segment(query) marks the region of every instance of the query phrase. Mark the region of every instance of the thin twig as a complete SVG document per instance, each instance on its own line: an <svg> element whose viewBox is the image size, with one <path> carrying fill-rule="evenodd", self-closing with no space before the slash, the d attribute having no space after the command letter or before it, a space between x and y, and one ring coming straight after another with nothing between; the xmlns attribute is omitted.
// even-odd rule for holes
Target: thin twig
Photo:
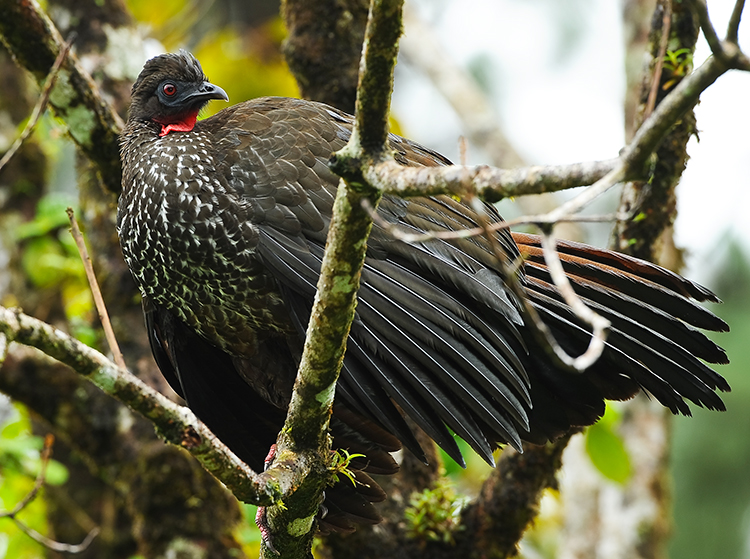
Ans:
<svg viewBox="0 0 750 559"><path fill-rule="evenodd" d="M672 11L671 0L664 0L664 12L662 20L661 38L659 50L654 69L651 86L644 114L643 121L650 116L656 105L656 101L662 74L664 60L668 46L671 27L671 21Z"/></svg>
<svg viewBox="0 0 750 559"><path fill-rule="evenodd" d="M41 466L33 487L21 501L10 511L0 511L0 518L7 517L12 518L29 505L36 497L46 479L46 472L49 460L51 456L54 437L52 434L47 434L44 441L43 449L40 455L41 461Z"/></svg>
<svg viewBox="0 0 750 559"><path fill-rule="evenodd" d="M474 237L484 234L485 229L481 227L445 231L429 230L419 234L411 233L403 229L396 224L386 221L373 207L368 199L362 199L362 206L372 218L374 223L395 239L408 243L421 243L433 240L453 240ZM633 218L633 212L591 215L583 215L579 214L560 217L556 223L605 223L617 221L627 221ZM528 215L488 224L487 229L491 231L497 231L523 225L543 225L549 222L543 215Z"/></svg>
<svg viewBox="0 0 750 559"><path fill-rule="evenodd" d="M461 165L467 165L467 153L468 149L466 137L462 135L463 136L459 136L458 145L459 143L459 161Z"/></svg>
<svg viewBox="0 0 750 559"><path fill-rule="evenodd" d="M589 308L574 291L563 268L556 247L556 241L550 227L548 231L542 230L542 247L545 260L551 278L568 305L576 316L592 326L593 330L592 337L586 351L578 357L573 359L564 351L558 355L565 363L579 371L584 371L600 357L604 348L608 330L611 326L609 321Z"/></svg>
<svg viewBox="0 0 750 559"><path fill-rule="evenodd" d="M707 6L705 0L692 0L698 16L701 28L706 39L713 54L720 58L724 56L724 50L715 28L710 19Z"/></svg>
<svg viewBox="0 0 750 559"><path fill-rule="evenodd" d="M575 214L599 196L626 178L625 164L620 160L617 165L608 173L602 178L589 187L580 194L543 216L540 216L540 223L556 223L565 216L570 216Z"/></svg>
<svg viewBox="0 0 750 559"><path fill-rule="evenodd" d="M549 349L548 354L554 365L564 369L569 369L570 358L563 360L560 356L567 356L546 324L541 318L526 293L519 279L517 272L523 265L523 260L522 256L509 263L508 255L490 227L484 203L477 196L470 196L469 201L477 214L479 223L483 230L485 237L488 241L497 262L506 286L510 289L521 304L524 317L524 323L529 326L533 334L542 347Z"/></svg>
<svg viewBox="0 0 750 559"><path fill-rule="evenodd" d="M68 544L56 541L45 536L27 526L18 519L12 518L16 525L28 536L49 549L57 552L75 554L81 553L86 550L94 539L100 533L100 527L94 527L80 544Z"/></svg>
<svg viewBox="0 0 750 559"><path fill-rule="evenodd" d="M0 366L1 368L7 356L9 343L7 337L4 333L0 333Z"/></svg>
<svg viewBox="0 0 750 559"><path fill-rule="evenodd" d="M727 29L726 40L734 45L738 45L738 31L745 2L744 0L737 0L730 18Z"/></svg>
<svg viewBox="0 0 750 559"><path fill-rule="evenodd" d="M21 531L42 545L52 550L60 552L77 553L84 551L98 534L100 530L98 527L92 529L81 544L75 545L62 543L47 537L27 526L15 516L23 510L35 499L46 480L46 471L51 457L54 438L53 434L47 434L44 441L43 449L40 456L41 460L41 466L33 487L21 501L10 511L0 511L0 518L8 518L12 520Z"/></svg>
<svg viewBox="0 0 750 559"><path fill-rule="evenodd" d="M74 239L80 255L100 319L109 346L117 366L127 371L123 356L119 348L99 286L94 272L92 262L87 250L83 236L75 219L74 210L69 207L66 211L70 220L71 228L71 234Z"/></svg>
<svg viewBox="0 0 750 559"><path fill-rule="evenodd" d="M38 100L26 125L20 136L16 139L0 160L0 171L6 165L34 130L39 120L44 113L53 87L60 69L69 52L76 35L76 32L70 34L68 39L58 54L56 59L43 85L41 93Z"/></svg>

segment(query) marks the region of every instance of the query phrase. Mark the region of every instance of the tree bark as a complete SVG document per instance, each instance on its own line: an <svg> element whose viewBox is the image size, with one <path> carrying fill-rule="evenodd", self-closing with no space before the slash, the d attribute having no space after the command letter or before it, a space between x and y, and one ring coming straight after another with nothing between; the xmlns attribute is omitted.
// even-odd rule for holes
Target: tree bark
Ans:
<svg viewBox="0 0 750 559"><path fill-rule="evenodd" d="M302 0L282 0L282 13L289 35L285 41L283 49L288 64L298 82L302 97L327 103L347 112L353 113L356 99L360 60L369 6L369 0L324 0L313 2Z"/></svg>

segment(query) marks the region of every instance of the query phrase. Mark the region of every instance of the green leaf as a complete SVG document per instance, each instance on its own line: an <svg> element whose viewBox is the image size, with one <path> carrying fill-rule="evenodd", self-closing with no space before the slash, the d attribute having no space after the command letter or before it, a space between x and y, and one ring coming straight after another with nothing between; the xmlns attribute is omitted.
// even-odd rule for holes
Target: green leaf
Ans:
<svg viewBox="0 0 750 559"><path fill-rule="evenodd" d="M69 474L68 469L61 463L53 459L48 462L45 479L45 482L50 485L57 486L64 484L68 480Z"/></svg>
<svg viewBox="0 0 750 559"><path fill-rule="evenodd" d="M32 221L22 224L16 231L16 239L21 240L33 237L44 235L53 230L69 225L69 219L66 212L67 207L74 206L76 201L74 197L68 195L56 193L47 195L42 198L37 205L36 214Z"/></svg>
<svg viewBox="0 0 750 559"><path fill-rule="evenodd" d="M604 417L596 424L590 427L586 433L586 451L595 467L604 477L620 484L624 484L630 476L632 469L630 459L622 439L614 429L618 422L617 414L609 405Z"/></svg>

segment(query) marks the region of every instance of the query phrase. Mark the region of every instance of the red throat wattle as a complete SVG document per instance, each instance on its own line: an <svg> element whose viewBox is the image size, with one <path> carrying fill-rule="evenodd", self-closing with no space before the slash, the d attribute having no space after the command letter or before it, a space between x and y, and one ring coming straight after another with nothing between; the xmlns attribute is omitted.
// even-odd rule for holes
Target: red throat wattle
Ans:
<svg viewBox="0 0 750 559"><path fill-rule="evenodd" d="M155 117L153 120L161 125L160 137L164 137L171 132L186 132L191 131L194 127L197 119L198 111L184 113L161 119Z"/></svg>

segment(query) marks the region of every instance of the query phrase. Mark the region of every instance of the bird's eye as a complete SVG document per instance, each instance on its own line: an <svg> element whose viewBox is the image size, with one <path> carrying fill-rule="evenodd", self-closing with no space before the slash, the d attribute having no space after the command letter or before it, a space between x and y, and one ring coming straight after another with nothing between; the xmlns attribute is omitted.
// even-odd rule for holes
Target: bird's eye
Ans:
<svg viewBox="0 0 750 559"><path fill-rule="evenodd" d="M171 83L167 83L163 85L162 90L165 95L170 96L170 97L175 95L177 91L177 87L173 84Z"/></svg>

